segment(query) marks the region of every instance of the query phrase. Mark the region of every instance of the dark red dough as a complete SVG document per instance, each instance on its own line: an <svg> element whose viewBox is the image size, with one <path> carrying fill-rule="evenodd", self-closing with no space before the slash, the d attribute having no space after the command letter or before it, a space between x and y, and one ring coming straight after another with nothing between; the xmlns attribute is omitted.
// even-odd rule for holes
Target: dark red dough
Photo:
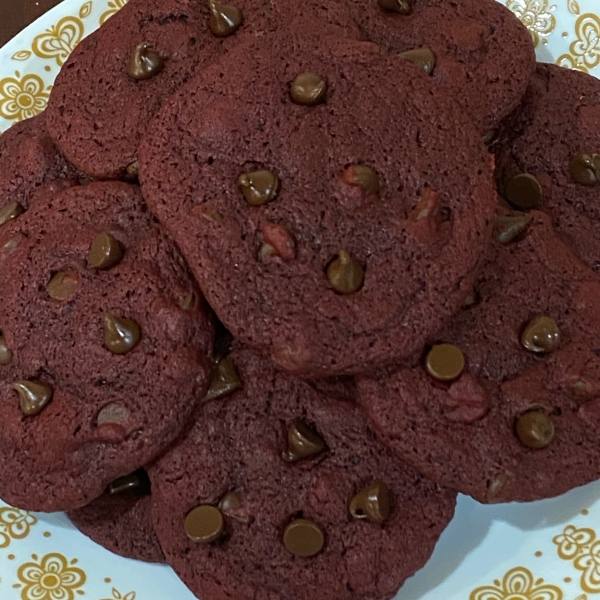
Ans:
<svg viewBox="0 0 600 600"><path fill-rule="evenodd" d="M359 38L359 33L343 3L335 0L325 3L320 0L310 0L300 3L289 0L234 0L234 4L244 13L244 24L233 36L218 39L210 31L208 2L195 0L132 0L97 31L85 38L68 59L56 80L47 109L49 131L59 147L76 166L96 178L115 178L123 176L127 166L136 160L138 145L150 119L165 99L190 78L194 72L203 68L243 40L258 38L268 45L272 36L286 39L286 46L291 52L300 40L310 48L322 38L324 45L331 36L346 34ZM169 57L163 70L159 75L144 81L136 81L127 74L127 66L135 47L143 41L151 42L157 51Z"/></svg>
<svg viewBox="0 0 600 600"><path fill-rule="evenodd" d="M45 113L15 124L0 136L0 209L11 203L16 202L26 209L34 192L39 186L57 180L56 185L60 187L73 185L76 181L76 171L59 152L47 133L45 123Z"/></svg>
<svg viewBox="0 0 600 600"><path fill-rule="evenodd" d="M454 104L440 96L434 84L417 68L396 57L382 55L372 44L354 42L337 47L326 60L302 51L290 56L251 45L206 70L171 98L154 121L140 151L140 178L149 206L174 236L215 312L235 337L250 345L268 350L276 364L300 376L313 377L364 371L419 351L426 337L441 326L462 303L479 256L488 241L488 225L496 203L489 156L470 122ZM347 296L336 294L326 279L326 267L342 248L367 268L362 290ZM256 169L274 169L282 184L275 200L260 207L249 207L237 186L239 174ZM298 106L289 99L289 83L304 70L324 75L329 85L326 102L314 107ZM294 259L260 261L264 224L269 222L285 227L293 238ZM367 164L376 170L383 185L380 194L370 195L342 180L345 168L356 163ZM431 194L430 215L417 221L414 213L422 194Z"/></svg>
<svg viewBox="0 0 600 600"><path fill-rule="evenodd" d="M410 16L387 12L380 8L376 0L350 0L349 6L365 38L393 53L402 52L421 47L429 47L436 54L436 66L431 77L444 93L454 98L471 117L482 135L494 130L502 119L514 109L522 98L535 65L535 55L530 33L509 9L494 0L410 0L414 10Z"/></svg>
<svg viewBox="0 0 600 600"><path fill-rule="evenodd" d="M105 494L86 506L69 512L68 516L75 526L85 535L109 551L125 557L150 562L164 562L164 556L154 530L151 515L151 495L145 495L140 497L133 494L121 494L113 495Z"/></svg>
<svg viewBox="0 0 600 600"><path fill-rule="evenodd" d="M376 442L364 418L352 402L329 399L303 382L282 373L257 355L239 348L232 353L245 387L229 398L207 403L187 438L150 468L155 528L168 561L197 597L215 600L343 599L370 600L393 597L404 580L427 562L438 537L454 514L455 495L437 487L406 466ZM208 546L189 541L183 526L187 513L200 504L216 505L225 493L234 489L243 501L236 520L226 516L227 538ZM384 480L392 493L394 508L383 525L352 519L347 506L354 495L374 479ZM324 550L312 558L295 558L282 544L283 529L298 514L317 523L326 536ZM286 449L287 427L300 416L314 425L329 447L320 455L294 463L284 463L280 454Z"/></svg>
<svg viewBox="0 0 600 600"><path fill-rule="evenodd" d="M581 259L596 271L600 271L600 185L587 186L576 183L569 174L569 162L578 153L600 153L600 81L591 75L549 64L539 64L522 105L506 122L496 143L498 183L501 191L506 180L523 171L534 175L541 185L543 193L540 208L550 214L556 231Z"/></svg>
<svg viewBox="0 0 600 600"><path fill-rule="evenodd" d="M480 303L457 314L450 326L429 341L454 344L463 350L467 367L459 379L450 385L438 383L426 373L424 362L392 372L361 378L357 382L359 401L372 420L382 442L390 446L402 458L432 480L471 495L481 502L529 501L558 495L600 477L600 450L597 443L600 426L600 278L578 260L555 234L546 215L533 211L533 223L524 238L505 247L495 242L487 255L475 284ZM555 426L555 437L545 449L531 449L523 445L515 435L515 421L523 412L536 408L549 415ZM525 349L520 342L521 332L532 317L542 314L556 319L561 335L560 347L553 352L539 355Z"/></svg>
<svg viewBox="0 0 600 600"><path fill-rule="evenodd" d="M162 232L143 202L138 187L120 183L99 183L69 189L56 196L35 202L27 212L0 228L0 328L14 357L7 366L0 366L0 458L3 468L0 474L0 497L11 504L30 510L52 511L79 508L100 495L112 480L135 470L153 459L180 433L207 387L212 345L212 325L194 281L172 240ZM143 332L139 344L125 355L112 354L104 345L104 317L106 313L137 320ZM21 379L39 381L54 388L52 401L37 416L24 416L10 384ZM122 262L108 270L100 271L88 267L87 258L91 242L99 232L112 234L125 248ZM77 290L69 301L52 300L45 287L57 271L66 271L78 279ZM128 414L97 426L98 414L108 406ZM192 292L197 301L187 310L180 306Z"/></svg>

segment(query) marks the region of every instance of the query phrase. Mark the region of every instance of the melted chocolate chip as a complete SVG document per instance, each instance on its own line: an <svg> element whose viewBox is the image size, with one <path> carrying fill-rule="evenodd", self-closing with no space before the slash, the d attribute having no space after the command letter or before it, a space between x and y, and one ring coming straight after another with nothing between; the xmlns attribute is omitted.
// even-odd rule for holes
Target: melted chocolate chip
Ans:
<svg viewBox="0 0 600 600"><path fill-rule="evenodd" d="M540 183L533 175L526 173L522 173L508 180L505 185L505 198L513 205L517 208L525 210L533 209L539 206L542 196L542 189Z"/></svg>
<svg viewBox="0 0 600 600"><path fill-rule="evenodd" d="M185 520L184 526L186 534L190 540L202 544L208 544L217 540L223 535L224 529L224 522L223 515L219 509L210 505L200 505L189 512Z"/></svg>
<svg viewBox="0 0 600 600"><path fill-rule="evenodd" d="M140 469L128 475L115 479L108 487L106 492L110 495L133 494L137 496L149 495L150 491L150 481L146 472L144 469Z"/></svg>
<svg viewBox="0 0 600 600"><path fill-rule="evenodd" d="M288 524L284 532L283 540L286 548L294 555L300 557L311 557L319 553L322 549L324 545L324 534L317 524L310 520L306 519L295 519Z"/></svg>
<svg viewBox="0 0 600 600"><path fill-rule="evenodd" d="M59 301L66 301L71 299L75 295L79 281L78 276L72 273L60 271L53 276L47 285L46 288L48 295L53 299Z"/></svg>
<svg viewBox="0 0 600 600"><path fill-rule="evenodd" d="M324 101L327 90L327 84L325 80L317 74L310 72L305 72L298 75L293 81L290 88L290 95L293 102L300 105L313 106Z"/></svg>
<svg viewBox="0 0 600 600"><path fill-rule="evenodd" d="M0 226L4 225L11 220L15 219L19 216L24 212L24 208L20 204L13 202L0 209Z"/></svg>
<svg viewBox="0 0 600 600"><path fill-rule="evenodd" d="M104 314L104 340L106 348L114 354L124 354L130 351L137 345L141 338L141 329L139 324L134 320L127 318L116 317L109 314Z"/></svg>
<svg viewBox="0 0 600 600"><path fill-rule="evenodd" d="M426 368L430 375L436 379L442 381L450 381L458 378L464 369L465 365L465 359L461 350L456 346L449 344L440 344L432 347L426 358Z"/></svg>
<svg viewBox="0 0 600 600"><path fill-rule="evenodd" d="M399 54L399 57L412 63L421 68L426 74L430 75L432 74L436 64L436 55L428 48L424 47L407 51Z"/></svg>
<svg viewBox="0 0 600 600"><path fill-rule="evenodd" d="M354 496L351 501L349 506L349 510L352 516L357 519L366 519L375 523L382 523L388 518L391 511L391 503L389 490L384 482L380 481L374 481Z"/></svg>
<svg viewBox="0 0 600 600"><path fill-rule="evenodd" d="M108 233L101 233L96 236L92 242L88 256L88 263L90 267L100 269L108 269L117 264L123 259L123 250L118 240Z"/></svg>
<svg viewBox="0 0 600 600"><path fill-rule="evenodd" d="M540 411L528 411L523 414L517 419L515 428L518 439L526 446L533 449L542 449L549 445L554 437L555 433L555 427L553 422L548 415Z"/></svg>
<svg viewBox="0 0 600 600"><path fill-rule="evenodd" d="M388 12L393 12L398 13L402 15L410 15L412 12L412 8L408 0L376 0L380 8Z"/></svg>
<svg viewBox="0 0 600 600"><path fill-rule="evenodd" d="M163 70L165 62L161 56L153 47L151 43L147 42L143 42L137 45L131 57L128 67L128 73L133 79L140 80L144 80L149 79L157 75Z"/></svg>
<svg viewBox="0 0 600 600"><path fill-rule="evenodd" d="M569 166L569 171L571 176L574 181L580 184L589 186L598 184L600 181L600 154L591 154L581 153L574 156L571 160Z"/></svg>
<svg viewBox="0 0 600 600"><path fill-rule="evenodd" d="M127 166L125 176L128 181L133 181L138 179L139 171L139 162L136 160Z"/></svg>
<svg viewBox="0 0 600 600"><path fill-rule="evenodd" d="M233 5L229 4L222 4L215 0L209 0L209 5L211 13L209 23L210 30L216 37L226 37L235 33L243 23L243 15L240 9Z"/></svg>
<svg viewBox="0 0 600 600"><path fill-rule="evenodd" d="M287 436L288 446L287 450L282 453L283 460L290 462L295 462L319 454L325 449L326 445L323 439L316 430L303 420L298 419L289 427Z"/></svg>
<svg viewBox="0 0 600 600"><path fill-rule="evenodd" d="M378 193L381 188L381 182L375 170L368 166L359 164L355 165L351 165L344 171L343 178L346 183L360 187L367 193Z"/></svg>
<svg viewBox="0 0 600 600"><path fill-rule="evenodd" d="M110 403L101 409L96 418L96 426L99 427L106 424L112 424L121 425L127 422L131 413L128 408L122 404L118 403Z"/></svg>
<svg viewBox="0 0 600 600"><path fill-rule="evenodd" d="M279 179L274 173L268 170L260 170L239 175L238 183L241 191L249 205L256 206L260 206L274 199L278 193L279 185Z"/></svg>
<svg viewBox="0 0 600 600"><path fill-rule="evenodd" d="M517 238L521 236L531 223L532 217L526 214L511 216L508 215L504 216L500 215L496 217L494 222L493 237L495 240L503 244L509 244Z"/></svg>
<svg viewBox="0 0 600 600"><path fill-rule="evenodd" d="M327 279L332 286L338 293L345 294L351 294L357 292L363 286L365 271L361 264L355 260L344 250L340 250L338 257L331 262L327 269Z"/></svg>
<svg viewBox="0 0 600 600"><path fill-rule="evenodd" d="M213 368L211 375L209 387L205 400L211 400L231 394L236 390L242 388L242 383L237 370L233 361L230 357L226 357L219 360Z"/></svg>
<svg viewBox="0 0 600 600"><path fill-rule="evenodd" d="M554 319L548 316L540 315L530 320L525 327L521 336L521 344L528 350L538 353L548 353L554 351L559 346L560 340L560 331Z"/></svg>
<svg viewBox="0 0 600 600"><path fill-rule="evenodd" d="M51 401L53 394L53 389L51 386L27 380L20 380L12 383L11 388L18 392L20 399L20 406L23 413L28 416L33 416L39 414L47 404Z"/></svg>
<svg viewBox="0 0 600 600"><path fill-rule="evenodd" d="M218 507L223 514L228 517L247 524L251 519L246 513L243 508L242 501L238 493L234 491L228 491L219 502Z"/></svg>
<svg viewBox="0 0 600 600"><path fill-rule="evenodd" d="M0 366L5 366L9 364L12 359L12 351L8 347L5 336L0 333Z"/></svg>

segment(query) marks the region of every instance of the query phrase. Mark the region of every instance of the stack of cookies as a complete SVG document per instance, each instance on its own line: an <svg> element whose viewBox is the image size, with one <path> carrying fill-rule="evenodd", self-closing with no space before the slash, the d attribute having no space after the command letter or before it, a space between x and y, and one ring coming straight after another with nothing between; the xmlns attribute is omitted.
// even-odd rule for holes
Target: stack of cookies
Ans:
<svg viewBox="0 0 600 600"><path fill-rule="evenodd" d="M484 502L530 501L555 496L600 476L600 81L582 73L536 63L531 38L519 21L495 0L236 0L131 0L121 11L79 45L60 71L45 113L13 127L0 137L0 458L0 498L25 510L66 511L80 531L120 555L169 564L201 600L375 600L392 598L406 579L425 564L454 511L458 491Z"/></svg>

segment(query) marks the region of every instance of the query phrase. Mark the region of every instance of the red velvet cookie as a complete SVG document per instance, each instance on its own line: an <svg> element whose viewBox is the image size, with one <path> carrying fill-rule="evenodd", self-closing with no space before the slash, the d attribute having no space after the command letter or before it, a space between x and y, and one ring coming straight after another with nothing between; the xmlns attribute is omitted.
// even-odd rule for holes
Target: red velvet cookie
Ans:
<svg viewBox="0 0 600 600"><path fill-rule="evenodd" d="M124 557L150 562L164 562L164 556L152 524L150 486L145 471L141 470L112 482L106 492L87 506L68 512L68 516L76 527L85 535L106 549Z"/></svg>
<svg viewBox="0 0 600 600"><path fill-rule="evenodd" d="M529 79L535 68L535 55L530 33L509 9L494 0L350 0L349 7L365 38L378 44L391 53L411 52L416 49L427 49L428 55L421 52L408 57L427 67L441 92L452 97L471 117L481 135L487 134L498 126L499 122L517 106L525 92Z"/></svg>
<svg viewBox="0 0 600 600"><path fill-rule="evenodd" d="M460 307L488 238L495 202L490 157L469 120L455 104L442 96L428 77L402 59L381 54L374 45L354 42L337 48L328 58L300 51L290 55L256 45L242 48L203 72L171 98L153 122L140 151L140 181L150 207L175 238L215 312L235 337L250 345L268 350L277 365L307 378L364 371L410 355Z"/></svg>
<svg viewBox="0 0 600 600"><path fill-rule="evenodd" d="M27 510L55 511L81 507L102 494L108 483L145 465L167 447L182 430L208 386L213 328L199 291L173 241L158 226L144 204L138 187L122 183L98 183L83 187L73 187L56 196L34 202L28 211L0 227L0 399L0 455L3 466L0 476L0 498Z"/></svg>
<svg viewBox="0 0 600 600"><path fill-rule="evenodd" d="M505 123L496 145L498 186L505 198L515 206L525 210L536 207L550 214L556 231L584 262L600 273L600 81L591 75L549 64L539 64L522 105Z"/></svg>
<svg viewBox="0 0 600 600"><path fill-rule="evenodd" d="M471 495L481 502L528 501L559 495L572 488L592 481L600 477L600 449L597 442L600 426L600 278L577 259L553 231L548 215L535 211L528 215L503 215L496 220L495 239L475 283L475 290L467 305L444 330L433 336L421 360L394 371L361 378L357 382L359 401L372 420L382 442L397 452L398 456L436 482Z"/></svg>
<svg viewBox="0 0 600 600"><path fill-rule="evenodd" d="M372 600L393 597L404 580L424 565L454 511L455 495L434 485L403 464L376 441L363 415L352 402L334 400L314 390L309 384L276 370L268 361L240 347L231 353L245 388L228 398L206 403L190 434L150 468L155 528L168 561L199 599L271 600L289 598L296 600Z"/></svg>
<svg viewBox="0 0 600 600"><path fill-rule="evenodd" d="M332 37L344 34L358 39L359 33L343 3L333 0L325 4L317 0L268 2L264 0L203 1L193 0L132 0L98 30L83 40L66 62L56 80L47 109L49 131L59 147L76 166L96 178L115 178L127 176L127 170L135 172L138 145L150 119L165 99L197 71L204 68L243 40L259 39L267 46L273 37L283 38L289 51L302 41L307 47L325 43Z"/></svg>

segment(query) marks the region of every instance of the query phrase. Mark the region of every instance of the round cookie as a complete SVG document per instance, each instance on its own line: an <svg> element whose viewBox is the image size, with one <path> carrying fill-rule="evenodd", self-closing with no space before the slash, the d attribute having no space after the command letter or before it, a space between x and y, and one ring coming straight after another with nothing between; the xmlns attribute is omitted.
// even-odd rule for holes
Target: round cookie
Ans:
<svg viewBox="0 0 600 600"><path fill-rule="evenodd" d="M9 205L17 204L21 210L28 208L32 195L39 186L55 181L56 188L63 188L75 184L77 173L59 152L47 133L45 123L45 112L39 115L17 123L0 135L0 216L0 223L8 216L2 211Z"/></svg>
<svg viewBox="0 0 600 600"><path fill-rule="evenodd" d="M600 273L600 209L598 205L600 190L600 81L588 74L548 64L539 64L522 105L505 123L496 144L498 186L505 197L522 206L537 206L551 215L556 231L584 263ZM524 191L525 197L520 201L521 193L515 183L525 175L534 177L532 190Z"/></svg>
<svg viewBox="0 0 600 600"><path fill-rule="evenodd" d="M97 178L119 178L134 174L138 145L150 119L166 98L191 77L194 72L203 68L243 40L258 38L266 45L272 37L278 36L286 40L287 47L294 47L300 37L310 47L321 40L350 32L353 22L348 12L338 0L332 0L325 6L318 0L309 0L299 3L288 0L269 2L262 0L234 0L230 2L186 0L131 0L99 30L83 40L66 62L56 80L48 105L48 128L53 138L64 153L78 168ZM135 55L138 61L132 70L130 63ZM138 51L139 45L144 43L151 45ZM354 25L354 37L358 39L358 28Z"/></svg>
<svg viewBox="0 0 600 600"><path fill-rule="evenodd" d="M0 307L0 456L4 467L0 476L0 496L9 503L28 510L54 511L81 507L100 495L110 482L137 469L156 457L182 430L208 386L214 329L197 287L173 241L157 225L136 186L115 182L73 187L43 202L37 200L29 210L0 228L0 285L3 301Z"/></svg>
<svg viewBox="0 0 600 600"><path fill-rule="evenodd" d="M164 562L164 557L153 527L151 515L151 500L149 483L144 471L140 471L113 482L102 496L84 507L68 512L69 518L82 533L106 549L121 556L148 562Z"/></svg>
<svg viewBox="0 0 600 600"><path fill-rule="evenodd" d="M397 370L357 379L358 400L372 420L382 442L396 451L399 457L436 482L472 496L482 502L528 501L555 496L600 477L600 451L598 444L600 405L600 279L574 256L553 231L548 215L533 210L530 215L514 214L498 216L494 243L488 252L467 305L444 330L432 338L421 359Z"/></svg>
<svg viewBox="0 0 600 600"><path fill-rule="evenodd" d="M535 55L530 33L509 9L494 0L353 0L348 4L366 39L393 53L402 53L424 48L432 51L435 58L413 55L412 60L432 67L432 79L444 93L452 97L471 117L481 135L489 135L498 125L520 102L535 66ZM402 6L409 10L394 11Z"/></svg>
<svg viewBox="0 0 600 600"><path fill-rule="evenodd" d="M189 436L148 469L152 484L154 525L167 559L184 582L199 598L270 600L282 598L336 600L392 598L405 579L426 563L438 538L454 513L455 495L431 483L399 461L376 441L366 421L354 403L327 398L306 383L276 370L268 361L240 346L231 353L245 387L229 398L206 403Z"/></svg>
<svg viewBox="0 0 600 600"><path fill-rule="evenodd" d="M495 204L490 158L468 118L450 101L440 97L430 79L400 58L382 55L373 44L352 42L331 52L328 60L300 51L290 55L253 46L239 48L224 61L204 71L172 97L154 121L140 150L140 181L148 204L176 239L213 309L234 336L249 345L268 350L276 364L300 376L315 377L364 371L411 354L460 307L479 257L488 240L488 230ZM399 130L388 124L402 114Z"/></svg>

